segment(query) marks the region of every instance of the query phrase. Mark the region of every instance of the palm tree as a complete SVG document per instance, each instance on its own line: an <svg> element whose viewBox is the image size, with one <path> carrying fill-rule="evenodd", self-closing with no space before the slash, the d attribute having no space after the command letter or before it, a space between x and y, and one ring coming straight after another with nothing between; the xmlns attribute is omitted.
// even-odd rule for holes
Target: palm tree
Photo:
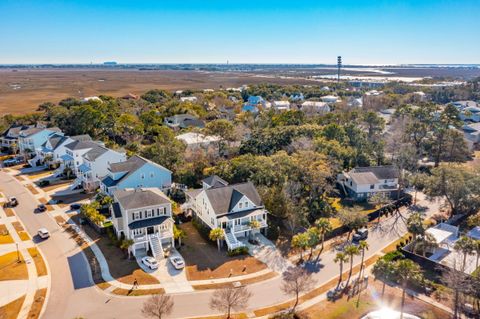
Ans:
<svg viewBox="0 0 480 319"><path fill-rule="evenodd" d="M373 267L372 272L376 278L381 278L383 284L382 291L382 300L384 296L386 281L389 280L390 276L391 276L392 272L393 265L391 261L386 260L383 258L379 258Z"/></svg>
<svg viewBox="0 0 480 319"><path fill-rule="evenodd" d="M325 218L320 218L315 221L315 225L319 231L320 235L321 246L317 259L317 261L319 257L324 248L325 235L331 231L332 227L329 219Z"/></svg>
<svg viewBox="0 0 480 319"><path fill-rule="evenodd" d="M249 233L249 237L251 238L254 230L255 230L259 229L261 225L259 221L257 220L252 220L249 222L249 226L251 229Z"/></svg>
<svg viewBox="0 0 480 319"><path fill-rule="evenodd" d="M361 252L361 263L359 275L358 282L360 282L361 276L362 276L364 260L365 255L365 251L368 250L369 246L368 242L363 240L361 242L360 240L358 247Z"/></svg>
<svg viewBox="0 0 480 319"><path fill-rule="evenodd" d="M182 239L186 237L186 233L181 229L174 224L173 227L174 240L178 240L179 246L183 245L182 244Z"/></svg>
<svg viewBox="0 0 480 319"><path fill-rule="evenodd" d="M217 242L217 246L219 251L220 251L220 241L224 239L225 237L224 230L220 228L215 228L210 231L209 236L210 240L215 241Z"/></svg>
<svg viewBox="0 0 480 319"><path fill-rule="evenodd" d="M479 264L480 252L480 240L475 240L474 243L474 250L476 254L476 268L474 269L478 269Z"/></svg>
<svg viewBox="0 0 480 319"><path fill-rule="evenodd" d="M306 232L302 233L300 233L292 237L291 246L296 249L300 249L300 258L303 262L303 253L309 245L309 234Z"/></svg>
<svg viewBox="0 0 480 319"><path fill-rule="evenodd" d="M123 250L128 252L128 259L130 259L130 252L129 248L134 244L134 241L131 239L124 239L121 243L120 248Z"/></svg>
<svg viewBox="0 0 480 319"><path fill-rule="evenodd" d="M350 281L353 269L353 258L354 256L359 254L360 252L359 247L355 245L350 245L346 247L345 247L344 251L347 257L348 255L350 262L349 276L348 274L347 285L345 286L348 286L349 282Z"/></svg>
<svg viewBox="0 0 480 319"><path fill-rule="evenodd" d="M467 256L472 255L475 249L475 242L472 238L465 236L464 236L460 238L460 239L456 241L454 245L454 249L462 252L464 256L463 260L462 271L466 270L465 269Z"/></svg>
<svg viewBox="0 0 480 319"><path fill-rule="evenodd" d="M311 227L307 230L308 238L308 245L310 248L310 254L309 259L311 258L313 254L313 250L318 244L320 239L320 235L319 230L315 227Z"/></svg>
<svg viewBox="0 0 480 319"><path fill-rule="evenodd" d="M418 237L423 236L424 236L426 230L424 225L422 216L418 213L413 213L408 217L407 222L407 229L413 236L411 251L413 253L415 253L417 241Z"/></svg>
<svg viewBox="0 0 480 319"><path fill-rule="evenodd" d="M394 267L395 272L399 279L402 285L402 293L401 312L400 319L403 319L404 306L405 302L405 298L407 283L411 280L419 276L421 272L419 265L408 259L403 259L398 261L397 261Z"/></svg>
<svg viewBox="0 0 480 319"><path fill-rule="evenodd" d="M337 289L339 287L342 281L343 265L346 262L348 262L348 257L345 253L341 252L338 252L335 257L334 260L335 263L339 263L340 271L339 281L337 285Z"/></svg>

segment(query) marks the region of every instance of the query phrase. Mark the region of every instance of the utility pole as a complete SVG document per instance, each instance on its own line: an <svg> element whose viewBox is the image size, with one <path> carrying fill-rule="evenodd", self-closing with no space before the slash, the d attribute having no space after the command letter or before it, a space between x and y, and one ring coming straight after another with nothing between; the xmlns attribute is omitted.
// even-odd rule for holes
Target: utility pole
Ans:
<svg viewBox="0 0 480 319"><path fill-rule="evenodd" d="M342 65L342 58L343 57L339 56L337 58L337 67L338 71L337 78L337 82L340 82L340 72Z"/></svg>

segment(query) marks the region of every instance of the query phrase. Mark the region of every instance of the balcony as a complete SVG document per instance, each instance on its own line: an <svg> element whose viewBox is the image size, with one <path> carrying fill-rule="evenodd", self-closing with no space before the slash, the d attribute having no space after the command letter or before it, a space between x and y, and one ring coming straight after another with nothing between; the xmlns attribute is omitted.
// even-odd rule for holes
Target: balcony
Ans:
<svg viewBox="0 0 480 319"><path fill-rule="evenodd" d="M231 227L231 231L235 233L237 232L250 231L251 229L250 225L249 224L233 225L235 226ZM263 220L258 220L260 223L260 229L263 228L267 227L267 223L266 220L261 219Z"/></svg>

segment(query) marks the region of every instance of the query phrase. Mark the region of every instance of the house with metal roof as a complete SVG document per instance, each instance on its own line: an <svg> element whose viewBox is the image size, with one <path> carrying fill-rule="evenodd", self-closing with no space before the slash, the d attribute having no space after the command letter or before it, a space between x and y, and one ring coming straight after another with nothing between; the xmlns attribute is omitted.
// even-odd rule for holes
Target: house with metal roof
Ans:
<svg viewBox="0 0 480 319"><path fill-rule="evenodd" d="M126 154L120 151L116 151L105 147L103 143L95 141L79 139L65 145L65 153L62 157L64 167L70 167L77 178L70 188L71 189L83 188L84 190L91 191L97 189L100 185L100 180L108 174L108 169L110 164L126 161Z"/></svg>
<svg viewBox="0 0 480 319"><path fill-rule="evenodd" d="M174 245L173 228L174 222L172 218L171 200L158 188L137 188L135 189L122 189L116 190L113 194L113 203L111 207L112 222L116 234L119 239L132 239L133 243L129 250L135 257L141 250L144 255L147 251L151 251L153 256L158 260L164 258L163 249Z"/></svg>
<svg viewBox="0 0 480 319"><path fill-rule="evenodd" d="M183 210L192 214L205 225L211 229L220 228L224 231L226 242L229 250L245 245L237 238L243 238L259 232L265 232L267 227L267 211L254 185L250 182L235 184L230 185L224 180L217 176L210 176L202 181L202 189L191 190L187 192L187 202L182 206ZM258 223L251 223L254 221Z"/></svg>
<svg viewBox="0 0 480 319"><path fill-rule="evenodd" d="M172 172L166 168L149 160L137 155L131 157L127 160L122 162L112 163L108 166L107 173L101 181L100 187L103 192L109 195L113 195L116 190L131 188L147 188L155 187L161 189L166 189L170 187L172 182Z"/></svg>
<svg viewBox="0 0 480 319"><path fill-rule="evenodd" d="M346 195L358 201L366 200L375 194L381 193L389 197L396 196L399 190L398 181L398 170L392 166L373 166L371 167L356 167L349 171L338 174L337 178L337 182Z"/></svg>

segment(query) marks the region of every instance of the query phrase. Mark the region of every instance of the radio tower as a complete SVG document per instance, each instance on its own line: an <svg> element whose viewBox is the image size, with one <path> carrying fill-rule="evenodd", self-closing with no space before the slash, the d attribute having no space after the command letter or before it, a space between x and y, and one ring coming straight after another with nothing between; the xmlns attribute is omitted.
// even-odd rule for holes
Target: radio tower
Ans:
<svg viewBox="0 0 480 319"><path fill-rule="evenodd" d="M342 58L343 57L339 56L337 58L337 65L338 71L337 78L337 82L340 82L340 72L342 65Z"/></svg>

